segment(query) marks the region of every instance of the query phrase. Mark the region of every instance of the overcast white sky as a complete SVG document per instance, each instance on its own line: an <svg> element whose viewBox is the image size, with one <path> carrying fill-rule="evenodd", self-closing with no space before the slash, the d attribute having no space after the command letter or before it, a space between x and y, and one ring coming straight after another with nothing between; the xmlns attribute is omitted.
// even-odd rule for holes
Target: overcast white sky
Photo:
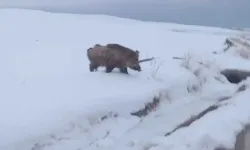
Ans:
<svg viewBox="0 0 250 150"><path fill-rule="evenodd" d="M230 27L245 27L250 28L250 21L249 17L250 11L250 0L0 0L0 7L15 7L26 8L41 9L49 11L58 12L83 13L100 13L143 20L155 21L172 22L186 24L194 24L211 26Z"/></svg>

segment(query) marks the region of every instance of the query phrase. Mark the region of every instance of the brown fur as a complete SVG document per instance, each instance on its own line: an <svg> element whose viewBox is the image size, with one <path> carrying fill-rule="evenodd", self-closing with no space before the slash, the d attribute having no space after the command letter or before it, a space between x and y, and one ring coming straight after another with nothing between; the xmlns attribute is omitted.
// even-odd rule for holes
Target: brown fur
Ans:
<svg viewBox="0 0 250 150"><path fill-rule="evenodd" d="M95 44L93 48L89 48L87 52L87 55L90 62L89 68L91 72L95 70L95 71L101 66L106 67L106 71L107 73L111 72L114 68L119 68L120 72L128 74L127 67L137 71L141 71L141 68L139 64L139 51L134 51L126 47L122 46L118 44L108 44L105 46L103 46L99 44Z"/></svg>

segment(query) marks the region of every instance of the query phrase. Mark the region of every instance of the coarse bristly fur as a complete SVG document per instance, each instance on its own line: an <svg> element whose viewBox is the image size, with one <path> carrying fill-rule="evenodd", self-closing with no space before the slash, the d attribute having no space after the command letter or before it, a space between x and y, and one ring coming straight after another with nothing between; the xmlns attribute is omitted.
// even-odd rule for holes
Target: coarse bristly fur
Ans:
<svg viewBox="0 0 250 150"><path fill-rule="evenodd" d="M89 68L91 72L96 71L101 66L106 67L106 72L109 73L115 68L119 68L120 72L127 74L128 74L127 66L128 67L137 71L141 71L141 68L139 64L139 51L135 51L121 45L117 44L108 44L105 46L99 44L95 44L95 45L87 50L87 55L90 62L89 67Z"/></svg>

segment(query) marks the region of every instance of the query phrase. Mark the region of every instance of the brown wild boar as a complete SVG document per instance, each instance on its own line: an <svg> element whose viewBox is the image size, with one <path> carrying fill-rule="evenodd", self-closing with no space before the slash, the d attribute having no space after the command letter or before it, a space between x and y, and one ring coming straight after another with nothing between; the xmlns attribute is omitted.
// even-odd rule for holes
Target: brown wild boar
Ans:
<svg viewBox="0 0 250 150"><path fill-rule="evenodd" d="M89 67L89 68L92 73L95 69L95 71L101 66L106 67L106 73L110 73L115 68L119 68L120 72L127 74L128 74L127 67L137 71L141 71L141 68L139 64L139 51L135 51L128 48L120 45L118 44L108 44L105 46L103 46L99 44L95 44L94 47L88 49L87 51L87 55L90 62Z"/></svg>

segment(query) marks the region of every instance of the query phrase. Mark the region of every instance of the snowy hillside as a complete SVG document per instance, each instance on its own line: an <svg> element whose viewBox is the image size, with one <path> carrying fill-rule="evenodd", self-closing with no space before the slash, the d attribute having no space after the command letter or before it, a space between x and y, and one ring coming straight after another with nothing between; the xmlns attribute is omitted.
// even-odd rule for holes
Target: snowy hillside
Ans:
<svg viewBox="0 0 250 150"><path fill-rule="evenodd" d="M227 29L180 25L176 24L147 22L119 18L108 16L89 15L55 14L47 12L16 9L1 9L0 14L0 68L1 72L0 79L0 116L1 120L0 127L0 150L98 150L183 150L187 149L200 150L207 148L211 150L218 147L233 147L235 142L235 135L242 129L244 124L249 123L250 111L248 98L250 94L248 89L235 95L240 85L230 84L218 71L224 68L234 68L249 69L250 61L229 53L214 55L212 51L222 51L225 46L224 42L227 37L240 35L240 31L236 31ZM156 57L154 61L141 63L142 71L138 72L129 69L129 75L121 74L116 70L108 74L104 72L104 68L100 68L98 72L89 72L89 62L86 55L86 49L97 44L118 43L133 49L140 51L140 58ZM137 112L145 107L146 103L150 103L154 100L154 105L150 105L151 112L146 113L141 110L139 117ZM197 115L196 120L191 121L189 127L186 121ZM197 117L208 108L207 115ZM184 61L172 57L185 57ZM250 81L244 81L246 85ZM214 108L209 108L212 104Z"/></svg>

